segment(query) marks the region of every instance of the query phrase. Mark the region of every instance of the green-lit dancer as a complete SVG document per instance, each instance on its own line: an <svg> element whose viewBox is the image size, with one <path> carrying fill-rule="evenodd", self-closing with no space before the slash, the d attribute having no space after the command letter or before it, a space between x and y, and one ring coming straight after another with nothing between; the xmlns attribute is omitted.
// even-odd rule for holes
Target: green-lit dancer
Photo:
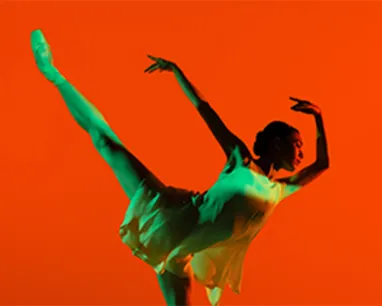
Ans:
<svg viewBox="0 0 382 306"><path fill-rule="evenodd" d="M273 121L257 134L253 149L256 160L242 141L229 130L208 103L201 98L176 64L166 60L149 56L155 62L144 71L150 73L157 70L172 72L185 93L202 117L221 146L227 158L226 165L214 184L206 191L202 193L185 190L165 185L130 152L117 136L101 114L60 72L53 64L50 49L41 31L36 29L31 36L31 43L37 66L47 80L54 84L60 93L74 119L90 136L96 149L110 166L130 201L125 217L120 227L120 237L135 255L154 268L167 305L189 305L189 291L192 277L204 285L211 305L218 305L225 285L229 285L236 294L240 292L244 257L251 241L256 236L276 207L281 201L318 177L329 165L326 141L320 108L307 101L291 98L295 103L290 109L310 115L315 119L317 130L316 161L290 177L276 179L275 175L280 168L294 173L303 158L301 136L297 129L282 121Z"/></svg>

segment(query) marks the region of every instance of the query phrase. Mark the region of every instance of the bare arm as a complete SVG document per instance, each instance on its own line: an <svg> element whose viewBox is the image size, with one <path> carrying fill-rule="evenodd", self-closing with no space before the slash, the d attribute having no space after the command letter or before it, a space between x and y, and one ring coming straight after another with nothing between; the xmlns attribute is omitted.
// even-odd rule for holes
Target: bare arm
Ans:
<svg viewBox="0 0 382 306"><path fill-rule="evenodd" d="M313 114L315 119L317 136L316 141L316 158L315 162L298 172L297 174L287 178L279 179L279 182L287 184L286 189L286 193L291 193L300 187L304 186L308 184L317 178L325 171L329 168L329 161L326 136L324 128L323 121L321 113L317 107L311 104L311 112L307 112L309 114ZM302 108L298 111L305 112Z"/></svg>
<svg viewBox="0 0 382 306"><path fill-rule="evenodd" d="M174 63L166 60L148 55L149 58L155 62L144 71L148 73L151 73L157 70L162 71L169 71L173 72L177 80L183 91L195 107L208 126L225 153L228 159L233 157L235 160L239 155L243 160L250 158L251 154L245 144L235 135L230 131L215 111L211 107L208 102L204 101L199 95L192 84L190 82L179 67Z"/></svg>
<svg viewBox="0 0 382 306"><path fill-rule="evenodd" d="M204 120L218 142L229 159L234 150L238 150L238 152L242 158L246 158L251 156L250 152L244 143L235 135L229 130L220 117L214 110L209 103L201 99L195 89L178 66L171 63L172 68L171 68L177 80L183 91L198 111L201 116Z"/></svg>

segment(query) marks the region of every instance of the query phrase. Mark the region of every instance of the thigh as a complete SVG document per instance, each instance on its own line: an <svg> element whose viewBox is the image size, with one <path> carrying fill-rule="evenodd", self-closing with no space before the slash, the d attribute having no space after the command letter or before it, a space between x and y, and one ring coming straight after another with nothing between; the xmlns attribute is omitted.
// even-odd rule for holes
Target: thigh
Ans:
<svg viewBox="0 0 382 306"><path fill-rule="evenodd" d="M236 226L237 217L235 212L232 208L232 203L227 203L213 221L199 222L195 227L191 233L184 239L180 245L177 253L182 255L190 253L193 254L221 243L230 239L234 233Z"/></svg>
<svg viewBox="0 0 382 306"><path fill-rule="evenodd" d="M166 269L177 274L182 273L187 274L191 268L190 257L191 255L217 245L231 238L233 233L233 224L234 220L233 216L223 216L215 221L217 222L202 224L198 224L192 232L171 252L167 260Z"/></svg>
<svg viewBox="0 0 382 306"><path fill-rule="evenodd" d="M144 180L146 185L153 189L158 189L164 187L164 185L145 165L122 144L115 141L111 138L101 134L97 131L91 131L91 137L94 145L99 153L111 168L128 197L131 199Z"/></svg>
<svg viewBox="0 0 382 306"><path fill-rule="evenodd" d="M195 230L182 242L178 249L176 253L181 256L182 255L193 254L214 246L227 240L232 236L233 230L232 232L233 227L231 222L228 219L227 222L213 223L205 225L197 226Z"/></svg>

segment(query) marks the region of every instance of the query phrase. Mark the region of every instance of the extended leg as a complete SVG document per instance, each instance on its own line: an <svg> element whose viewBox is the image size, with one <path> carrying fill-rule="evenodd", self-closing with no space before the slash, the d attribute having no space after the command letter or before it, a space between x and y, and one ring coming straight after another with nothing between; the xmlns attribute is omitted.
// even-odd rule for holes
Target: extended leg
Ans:
<svg viewBox="0 0 382 306"><path fill-rule="evenodd" d="M38 68L47 79L56 85L70 112L76 121L83 129L89 133L95 146L99 152L111 167L129 198L133 196L139 185L144 179L149 184L153 184L153 187L159 187L163 184L130 152L125 147L110 127L100 112L70 83L65 79L53 64L52 59L52 55L48 44L40 29L32 32L31 40L32 48Z"/></svg>

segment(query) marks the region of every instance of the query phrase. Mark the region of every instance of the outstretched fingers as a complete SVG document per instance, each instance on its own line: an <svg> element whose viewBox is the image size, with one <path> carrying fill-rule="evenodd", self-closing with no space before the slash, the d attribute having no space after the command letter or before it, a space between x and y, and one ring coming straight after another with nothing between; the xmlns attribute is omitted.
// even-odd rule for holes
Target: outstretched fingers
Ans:
<svg viewBox="0 0 382 306"><path fill-rule="evenodd" d="M290 97L290 101L291 100L297 103L297 104L294 105L290 108L293 110L300 110L305 107L311 104L309 103L311 102L309 102L305 100L297 99L299 98Z"/></svg>
<svg viewBox="0 0 382 306"><path fill-rule="evenodd" d="M307 102L307 101L299 99L294 97L290 97L290 101L291 100L298 103L303 103Z"/></svg>
<svg viewBox="0 0 382 306"><path fill-rule="evenodd" d="M155 62L144 71L146 73L151 73L157 70L159 70L159 72L161 72L165 70L170 70L171 63L161 58L159 58L149 55L147 55L148 57L149 58Z"/></svg>
<svg viewBox="0 0 382 306"><path fill-rule="evenodd" d="M147 57L154 61L157 61L158 59L158 58L148 54L147 56L149 56Z"/></svg>
<svg viewBox="0 0 382 306"><path fill-rule="evenodd" d="M157 63L155 63L151 65L143 71L146 73L151 73L158 69L159 69L159 64Z"/></svg>
<svg viewBox="0 0 382 306"><path fill-rule="evenodd" d="M155 63L150 66L147 68L146 68L144 72L147 73L151 73L159 69L160 72L162 72L163 68L163 60L161 60L161 59L148 54L148 58L149 58L155 62Z"/></svg>

